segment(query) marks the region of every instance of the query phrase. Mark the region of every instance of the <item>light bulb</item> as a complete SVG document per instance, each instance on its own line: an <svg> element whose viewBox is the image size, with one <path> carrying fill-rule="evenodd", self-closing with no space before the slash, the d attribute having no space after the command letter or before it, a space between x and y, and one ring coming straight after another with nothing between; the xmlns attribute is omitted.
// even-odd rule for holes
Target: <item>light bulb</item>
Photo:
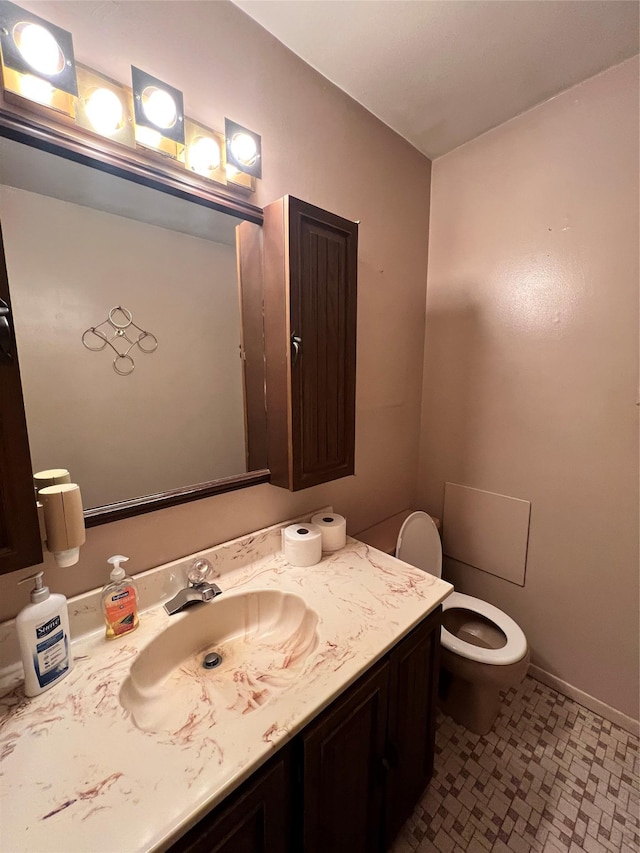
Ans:
<svg viewBox="0 0 640 853"><path fill-rule="evenodd" d="M124 119L124 110L121 101L113 91L103 87L93 89L86 102L85 109L86 114L93 128L102 135L111 136L123 127Z"/></svg>
<svg viewBox="0 0 640 853"><path fill-rule="evenodd" d="M48 105L52 103L54 94L54 87L47 81L32 75L25 75L20 78L19 83L20 94L24 97L30 100L41 104Z"/></svg>
<svg viewBox="0 0 640 853"><path fill-rule="evenodd" d="M239 132L234 135L231 140L231 147L234 158L239 162L246 165L250 165L255 162L257 155L257 144L253 137L246 133Z"/></svg>
<svg viewBox="0 0 640 853"><path fill-rule="evenodd" d="M154 86L148 86L142 94L142 105L144 113L151 123L160 128L169 128L176 124L177 116L177 111L175 102L169 93Z"/></svg>
<svg viewBox="0 0 640 853"><path fill-rule="evenodd" d="M46 76L58 75L65 67L65 57L57 42L51 33L43 27L37 24L22 22L15 25L13 38L18 50L26 62L37 72Z"/></svg>
<svg viewBox="0 0 640 853"><path fill-rule="evenodd" d="M221 158L220 146L213 137L203 136L199 136L193 141L189 147L189 165L192 170L201 175L208 176L210 172L214 171L220 166Z"/></svg>

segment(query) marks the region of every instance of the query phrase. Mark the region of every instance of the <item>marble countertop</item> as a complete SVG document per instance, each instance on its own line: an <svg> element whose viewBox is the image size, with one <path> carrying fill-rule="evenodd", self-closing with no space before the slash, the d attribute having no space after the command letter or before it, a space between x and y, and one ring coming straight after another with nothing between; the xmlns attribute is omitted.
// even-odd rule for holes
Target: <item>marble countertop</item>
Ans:
<svg viewBox="0 0 640 853"><path fill-rule="evenodd" d="M74 668L64 680L42 695L28 700L23 695L21 666L5 666L0 683L0 849L5 853L87 853L165 850L289 740L452 592L452 586L353 539L312 568L291 568L280 551L280 524L200 553L214 564L216 582L224 591L273 590L299 595L317 616L317 644L297 667L294 677L272 689L262 683L259 698L248 666L236 669L225 713L219 716L210 702L183 702L164 721L140 729L120 703L120 689L140 651L165 629L207 607L213 616L220 598L169 618L160 604L183 586L187 566L196 554L137 576L143 606L138 630L113 641L105 641L97 590L69 600ZM15 651L13 622L0 626L0 653L6 664Z"/></svg>

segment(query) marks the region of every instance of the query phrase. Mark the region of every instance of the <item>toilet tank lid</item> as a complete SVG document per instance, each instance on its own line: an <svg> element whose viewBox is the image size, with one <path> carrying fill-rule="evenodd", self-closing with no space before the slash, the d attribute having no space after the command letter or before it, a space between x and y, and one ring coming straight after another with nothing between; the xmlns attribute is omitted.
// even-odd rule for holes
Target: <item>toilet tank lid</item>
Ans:
<svg viewBox="0 0 640 853"><path fill-rule="evenodd" d="M426 512L417 511L409 515L402 525L398 537L395 555L398 559L402 560L440 579L442 572L442 551L439 533L434 521Z"/></svg>

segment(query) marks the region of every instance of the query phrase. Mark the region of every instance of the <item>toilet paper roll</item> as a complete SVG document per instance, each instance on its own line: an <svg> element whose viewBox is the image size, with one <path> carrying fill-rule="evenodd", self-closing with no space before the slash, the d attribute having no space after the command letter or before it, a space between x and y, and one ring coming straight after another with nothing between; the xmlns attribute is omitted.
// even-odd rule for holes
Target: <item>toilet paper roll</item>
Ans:
<svg viewBox="0 0 640 853"><path fill-rule="evenodd" d="M66 483L43 488L38 491L38 496L43 505L48 550L54 553L57 560L59 554L78 548L85 542L86 537L84 523L82 502L80 490L78 484Z"/></svg>
<svg viewBox="0 0 640 853"><path fill-rule="evenodd" d="M312 524L294 524L284 528L282 534L284 557L292 566L301 567L312 566L320 562L322 555L322 534L318 527Z"/></svg>
<svg viewBox="0 0 640 853"><path fill-rule="evenodd" d="M311 523L319 527L322 535L322 551L338 551L347 544L347 523L345 517L332 512L320 512L312 517Z"/></svg>

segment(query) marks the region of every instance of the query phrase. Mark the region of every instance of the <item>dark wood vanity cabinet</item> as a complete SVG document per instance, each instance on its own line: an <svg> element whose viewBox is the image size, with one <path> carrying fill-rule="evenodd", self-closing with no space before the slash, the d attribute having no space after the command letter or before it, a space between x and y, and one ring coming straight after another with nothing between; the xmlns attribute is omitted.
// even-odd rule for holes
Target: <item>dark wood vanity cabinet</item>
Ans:
<svg viewBox="0 0 640 853"><path fill-rule="evenodd" d="M440 665L440 642L441 608L438 608L392 651L390 658L389 712L386 768L385 827L385 845L390 846L424 790L433 772L437 700L438 677Z"/></svg>
<svg viewBox="0 0 640 853"><path fill-rule="evenodd" d="M22 392L13 325L10 312L10 300L1 229L0 232L0 575L42 562L42 554Z"/></svg>
<svg viewBox="0 0 640 853"><path fill-rule="evenodd" d="M293 491L354 474L357 244L357 224L287 195L265 208L263 229L264 295L268 453L271 483Z"/></svg>
<svg viewBox="0 0 640 853"><path fill-rule="evenodd" d="M427 785L433 771L433 760L441 614L439 607L391 651L385 660L364 677L303 733L304 843L300 849L314 853L382 853L390 846Z"/></svg>
<svg viewBox="0 0 640 853"><path fill-rule="evenodd" d="M236 792L192 829L171 848L171 853L296 853L293 847L292 823L291 748L289 744Z"/></svg>
<svg viewBox="0 0 640 853"><path fill-rule="evenodd" d="M427 785L432 774L441 615L439 606L386 656L334 702L241 787L171 848L170 853L355 853L385 853Z"/></svg>
<svg viewBox="0 0 640 853"><path fill-rule="evenodd" d="M330 850L336 853L366 853L380 849L384 799L384 767L387 744L387 725L389 677L389 664L385 662L377 667L320 717L303 736L303 786L304 794L303 849L306 853L323 853Z"/></svg>

